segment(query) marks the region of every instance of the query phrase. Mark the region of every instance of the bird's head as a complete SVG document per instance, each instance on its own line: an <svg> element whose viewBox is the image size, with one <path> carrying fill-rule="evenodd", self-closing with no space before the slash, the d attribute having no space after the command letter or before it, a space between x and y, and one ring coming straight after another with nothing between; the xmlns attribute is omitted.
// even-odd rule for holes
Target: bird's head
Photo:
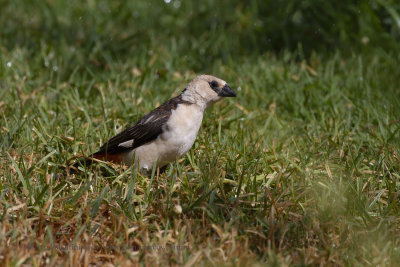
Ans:
<svg viewBox="0 0 400 267"><path fill-rule="evenodd" d="M182 95L184 99L199 104L203 104L207 107L225 97L236 97L236 93L229 87L225 81L216 77L209 75L200 75L193 79L188 85L184 91Z"/></svg>

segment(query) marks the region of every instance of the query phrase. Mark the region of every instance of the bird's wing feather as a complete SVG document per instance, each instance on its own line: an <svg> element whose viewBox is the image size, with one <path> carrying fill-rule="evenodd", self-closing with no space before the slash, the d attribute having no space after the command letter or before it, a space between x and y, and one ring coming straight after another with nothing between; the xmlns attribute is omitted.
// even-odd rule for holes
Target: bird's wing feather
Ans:
<svg viewBox="0 0 400 267"><path fill-rule="evenodd" d="M101 147L99 151L93 154L93 156L105 154L118 154L126 152L141 146L156 139L163 131L163 127L167 122L173 110L176 109L178 104L191 104L183 100L181 96L178 96L169 100L146 115L142 117L139 121L129 127L112 138Z"/></svg>

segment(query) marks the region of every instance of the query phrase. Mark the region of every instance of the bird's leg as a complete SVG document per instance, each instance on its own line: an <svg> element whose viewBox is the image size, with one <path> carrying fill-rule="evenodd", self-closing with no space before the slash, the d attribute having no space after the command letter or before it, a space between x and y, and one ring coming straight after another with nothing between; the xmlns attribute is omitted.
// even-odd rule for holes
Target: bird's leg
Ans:
<svg viewBox="0 0 400 267"><path fill-rule="evenodd" d="M165 173L167 169L168 165L169 164L162 166L164 167L158 168L160 173L161 174Z"/></svg>

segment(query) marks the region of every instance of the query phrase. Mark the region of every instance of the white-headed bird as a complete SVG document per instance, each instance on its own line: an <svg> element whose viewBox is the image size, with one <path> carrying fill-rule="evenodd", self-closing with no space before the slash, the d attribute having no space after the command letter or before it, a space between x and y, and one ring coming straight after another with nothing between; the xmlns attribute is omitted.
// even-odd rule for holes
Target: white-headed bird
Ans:
<svg viewBox="0 0 400 267"><path fill-rule="evenodd" d="M141 118L140 120L110 139L95 153L89 157L129 165L140 166L140 171L147 174L153 166L162 167L171 162L184 155L193 145L202 122L204 112L209 106L225 97L235 97L236 93L229 87L225 81L210 75L200 75L190 82L181 94L169 100Z"/></svg>

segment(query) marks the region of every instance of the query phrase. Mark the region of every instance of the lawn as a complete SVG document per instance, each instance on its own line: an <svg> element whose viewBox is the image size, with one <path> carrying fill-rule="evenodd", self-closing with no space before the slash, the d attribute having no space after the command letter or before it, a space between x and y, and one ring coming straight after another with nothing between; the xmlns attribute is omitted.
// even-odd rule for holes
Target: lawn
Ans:
<svg viewBox="0 0 400 267"><path fill-rule="evenodd" d="M396 47L399 29L377 28L376 20L361 15L358 41L342 34L337 44L320 32L321 42L298 44L299 40L276 35L268 39L256 37L267 31L254 17L264 6L232 4L223 1L214 8L212 0L199 4L176 1L139 1L131 4L108 1L62 2L64 1L7 1L1 4L0 28L0 261L7 266L101 265L106 263L123 266L131 264L156 265L301 265L395 266L400 260L400 54ZM149 177L136 173L134 169L105 163L79 173L70 172L68 166L73 159L92 153L111 137L163 102L180 93L191 79L202 72L225 79L239 96L219 102L207 111L194 146L186 156L171 164L163 175L155 172ZM388 5L385 10L395 19L400 7ZM218 19L211 11L221 14L225 11L231 15ZM364 20L375 24L366 29ZM361 12L370 10L361 4ZM349 50L345 44L355 44Z"/></svg>

